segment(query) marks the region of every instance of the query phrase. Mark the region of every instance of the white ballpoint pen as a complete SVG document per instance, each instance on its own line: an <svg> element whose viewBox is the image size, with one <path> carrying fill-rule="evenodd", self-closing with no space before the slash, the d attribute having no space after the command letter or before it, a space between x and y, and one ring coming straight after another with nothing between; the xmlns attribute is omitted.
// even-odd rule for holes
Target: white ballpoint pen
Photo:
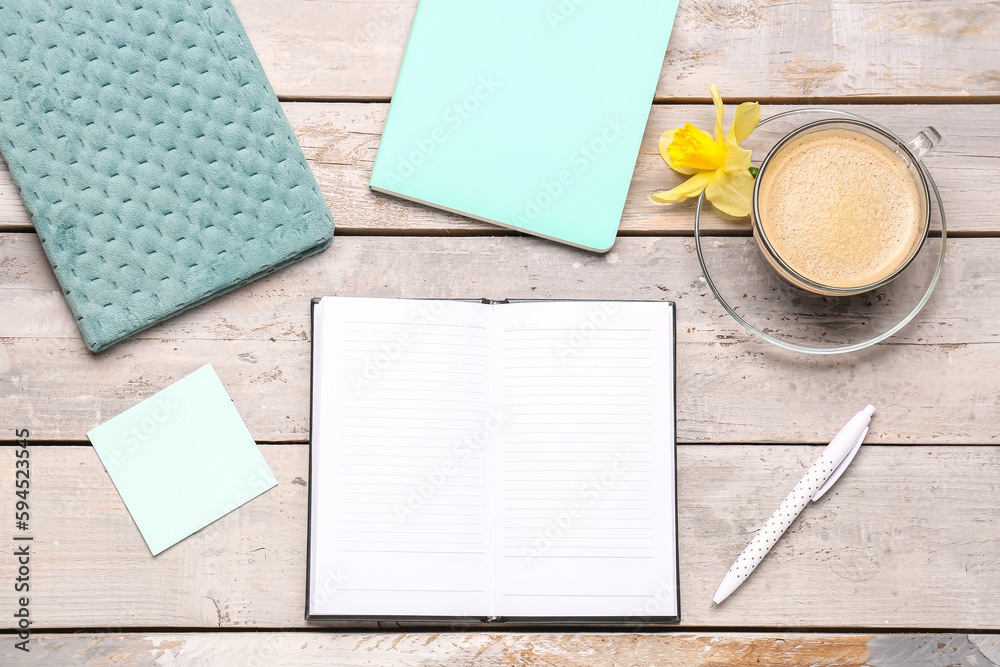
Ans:
<svg viewBox="0 0 1000 667"><path fill-rule="evenodd" d="M868 426L875 407L869 404L865 409L855 415L837 434L821 455L740 555L725 577L713 598L712 606L721 603L745 581L810 500L816 501L829 490L847 468L857 453L868 432Z"/></svg>

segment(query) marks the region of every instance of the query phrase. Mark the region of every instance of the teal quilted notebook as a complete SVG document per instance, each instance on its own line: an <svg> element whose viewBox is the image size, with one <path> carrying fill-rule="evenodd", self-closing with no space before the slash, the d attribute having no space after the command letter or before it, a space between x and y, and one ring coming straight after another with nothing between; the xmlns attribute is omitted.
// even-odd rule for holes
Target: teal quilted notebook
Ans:
<svg viewBox="0 0 1000 667"><path fill-rule="evenodd" d="M607 251L614 243L674 21L678 0L554 0L419 0L370 182L370 189L591 250Z"/></svg>
<svg viewBox="0 0 1000 667"><path fill-rule="evenodd" d="M327 247L333 236L334 222L288 123L229 0L1 0L0 5L0 148L89 349L99 351L134 333Z"/></svg>

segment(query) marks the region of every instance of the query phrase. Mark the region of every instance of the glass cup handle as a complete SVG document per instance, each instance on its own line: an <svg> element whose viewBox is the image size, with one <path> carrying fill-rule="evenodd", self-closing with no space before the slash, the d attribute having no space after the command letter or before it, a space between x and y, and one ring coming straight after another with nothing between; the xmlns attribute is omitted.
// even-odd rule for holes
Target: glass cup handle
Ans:
<svg viewBox="0 0 1000 667"><path fill-rule="evenodd" d="M920 159L938 143L942 138L941 134L932 126L927 126L922 130L912 139L905 144L917 159Z"/></svg>

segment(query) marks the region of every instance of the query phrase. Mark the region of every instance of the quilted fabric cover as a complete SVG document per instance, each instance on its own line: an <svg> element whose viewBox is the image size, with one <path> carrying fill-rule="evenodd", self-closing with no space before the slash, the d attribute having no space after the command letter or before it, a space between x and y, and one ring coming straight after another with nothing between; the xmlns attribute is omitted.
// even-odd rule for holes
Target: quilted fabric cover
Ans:
<svg viewBox="0 0 1000 667"><path fill-rule="evenodd" d="M95 352L153 324L327 247L333 236L333 220L288 123L229 0L0 0L0 147L89 349Z"/></svg>

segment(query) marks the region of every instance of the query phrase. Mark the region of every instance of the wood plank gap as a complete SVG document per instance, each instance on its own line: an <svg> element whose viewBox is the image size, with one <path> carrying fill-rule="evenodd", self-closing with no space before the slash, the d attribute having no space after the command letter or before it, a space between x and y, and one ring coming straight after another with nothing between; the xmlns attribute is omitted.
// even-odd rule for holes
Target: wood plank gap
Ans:
<svg viewBox="0 0 1000 667"><path fill-rule="evenodd" d="M881 96L853 96L849 95L809 98L776 96L766 97L728 96L721 90L726 105L747 102L757 102L762 105L785 105L807 107L857 105L861 106L874 105L985 105L1000 103L1000 95L972 95L906 96L891 95ZM711 96L682 98L664 97L656 97L653 101L654 106L659 105L666 106L709 105L713 104Z"/></svg>
<svg viewBox="0 0 1000 667"><path fill-rule="evenodd" d="M380 96L366 97L339 96L321 95L295 95L277 94L278 100L284 103L304 102L315 103L349 103L368 104L391 103L391 97Z"/></svg>
<svg viewBox="0 0 1000 667"><path fill-rule="evenodd" d="M1000 237L1000 231L971 231L964 230L960 231L948 231L948 239L977 238L995 238ZM940 232L934 232L930 236L940 237Z"/></svg>
<svg viewBox="0 0 1000 667"><path fill-rule="evenodd" d="M18 222L7 223L5 222L0 222L0 233L35 233L35 229L30 223Z"/></svg>
<svg viewBox="0 0 1000 667"><path fill-rule="evenodd" d="M676 447L727 447L732 446L761 448L766 447L774 447L777 443L751 442L711 441L713 442L678 442ZM34 441L28 438L28 447L72 447L89 446L89 440L44 440ZM955 445L939 443L931 444L918 444L903 442L890 442L886 443L872 443L873 446L906 448L921 447L942 447L947 448ZM308 445L312 442L308 439L276 441L271 440L254 442L259 446L295 446ZM823 446L823 443L811 442L798 442L796 443L779 443L784 447L812 447ZM7 447L18 447L21 439L0 438L0 449ZM997 444L981 443L962 443L961 446L966 447L996 448ZM831 440L836 431L831 432Z"/></svg>
<svg viewBox="0 0 1000 667"><path fill-rule="evenodd" d="M341 230L337 230L335 236L346 237L440 237L444 238L477 237L499 238L504 237L514 237L531 238L531 236L513 230L472 228L468 229L454 229L450 228L432 229L365 229L347 228ZM694 238L693 230L673 229L649 230L639 230L621 229L616 238ZM702 238L736 238L752 236L752 231L748 226L729 230L714 230L709 234L703 234ZM948 238L952 239L965 238L1000 238L1000 230L992 231L963 231L949 231ZM0 223L0 233L16 233L35 234L35 229L29 225ZM940 231L930 231L929 238L940 238Z"/></svg>
<svg viewBox="0 0 1000 667"><path fill-rule="evenodd" d="M907 96L890 95L882 96L859 96L844 95L838 96L812 98L775 96L771 97L724 96L725 104L737 104L745 102L757 102L763 105L790 105L811 107L830 105L879 105L900 104L913 105L924 104L928 105L941 104L984 105L1000 103L1000 95L971 95ZM358 97L319 95L283 95L278 95L279 102L296 103L331 103L386 104L391 103L391 97L378 96L368 97ZM654 97L652 105L675 106L713 104L710 96L703 97Z"/></svg>
<svg viewBox="0 0 1000 667"><path fill-rule="evenodd" d="M353 228L335 231L335 236L410 237L512 237L519 236L524 237L528 235L512 230L498 227L494 229L484 228L446 228L426 229L414 228L402 230L398 229L363 229Z"/></svg>
<svg viewBox="0 0 1000 667"><path fill-rule="evenodd" d="M51 628L32 626L32 635L59 634L91 635L104 634L157 634L172 635L192 633L203 634L275 633L288 634L323 633L338 634L356 633L391 635L395 634L482 633L493 635L522 634L529 629L536 635L554 634L667 635L685 636L695 634L729 635L734 634L756 634L764 636L777 636L786 634L850 636L855 635L903 636L968 635L987 635L1000 634L1000 628L936 628L918 627L910 628L814 626L769 627L765 626L687 626L652 624L625 627L576 624L506 624L501 627L496 624L465 624L461 623L431 624L407 623L393 626L391 621L372 621L370 626L360 622L322 622L310 621L308 625L292 627L234 626L188 626L180 627L158 626L56 627ZM18 635L16 630L0 629L0 637Z"/></svg>
<svg viewBox="0 0 1000 667"><path fill-rule="evenodd" d="M518 231L498 227L494 229L473 228L463 229L446 228L436 229L360 229L354 228L335 232L338 236L367 237L488 237L494 238L509 237L534 238L532 236ZM670 229L648 230L620 229L617 234L617 238L625 238L648 237L652 238L669 237L694 238L693 229ZM724 231L712 231L711 237L748 237L753 235L750 227L740 227ZM1000 230L994 234L1000 236ZM974 237L977 233L969 233ZM4 231L0 226L0 232ZM708 233L704 237L709 238Z"/></svg>

